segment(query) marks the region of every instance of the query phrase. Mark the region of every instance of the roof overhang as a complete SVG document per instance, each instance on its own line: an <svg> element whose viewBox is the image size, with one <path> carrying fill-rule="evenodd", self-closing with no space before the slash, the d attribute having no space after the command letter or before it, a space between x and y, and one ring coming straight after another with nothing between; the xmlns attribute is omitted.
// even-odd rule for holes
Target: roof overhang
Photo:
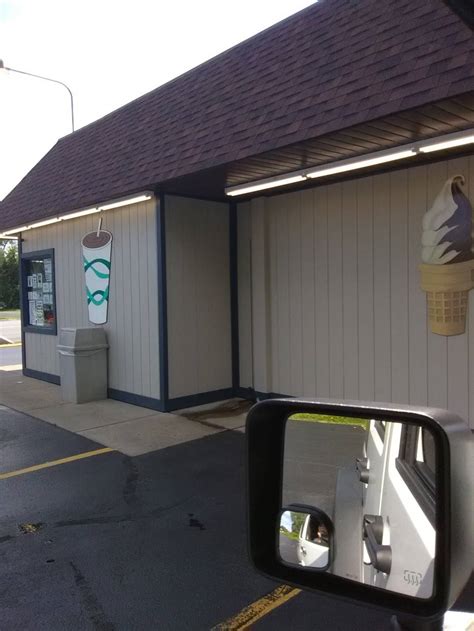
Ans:
<svg viewBox="0 0 474 631"><path fill-rule="evenodd" d="M49 215L39 217L36 223L12 225L5 232L9 235L57 221L104 209L111 204L118 203L135 198L146 191L150 194L164 193L230 202L226 189L287 176L296 173L300 174L325 170L352 161L363 160L374 154L385 155L413 147L416 152L393 162L378 163L356 170L328 173L318 179L306 178L285 186L252 192L242 198L313 187L317 184L358 177L384 170L420 164L472 151L472 145L459 145L428 153L418 150L422 146L445 139L462 137L474 131L474 91L459 96L401 112L315 138L254 155L240 158L226 164L220 164L161 182L144 182L140 190L123 191L119 200L90 200L84 208L56 210Z"/></svg>
<svg viewBox="0 0 474 631"><path fill-rule="evenodd" d="M396 152L405 148L415 148L415 154L398 160L396 166L414 165L466 151L467 145L453 146L430 154L416 149L447 135L462 136L474 129L474 91L460 96L398 113L323 136L244 158L167 181L157 185L160 191L177 194L221 200L229 199L224 191L232 188L274 178L284 177L327 168L342 161L362 159L371 154ZM285 187L285 191L316 185L316 180L302 182L298 181ZM381 163L363 169L363 173L372 173L381 169ZM341 174L334 173L325 175L324 181L340 179ZM273 193L273 187L257 194ZM342 174L346 178L356 174L352 172ZM388 163L382 166L386 169L395 166Z"/></svg>

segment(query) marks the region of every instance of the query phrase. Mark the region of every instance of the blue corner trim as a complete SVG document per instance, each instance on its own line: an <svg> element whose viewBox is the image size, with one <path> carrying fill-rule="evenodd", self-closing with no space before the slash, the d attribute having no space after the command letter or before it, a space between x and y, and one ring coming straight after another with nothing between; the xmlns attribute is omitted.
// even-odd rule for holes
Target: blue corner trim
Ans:
<svg viewBox="0 0 474 631"><path fill-rule="evenodd" d="M223 389L190 395L169 399L167 411L172 411L189 407L192 407L221 401L235 397L235 391L232 387Z"/></svg>
<svg viewBox="0 0 474 631"><path fill-rule="evenodd" d="M155 410L162 412L166 411L161 400L131 393L115 389L109 388L108 391L108 397L115 400Z"/></svg>
<svg viewBox="0 0 474 631"><path fill-rule="evenodd" d="M161 400L131 393L115 389L109 388L108 393L109 398L163 412L168 412L180 409L222 401L234 397L234 388L228 388L169 399L166 404Z"/></svg>
<svg viewBox="0 0 474 631"><path fill-rule="evenodd" d="M165 194L160 194L156 209L157 235L157 249L158 257L157 261L158 283L159 334L159 355L160 377L160 400L164 410L166 410L169 397L169 374L168 351L167 287L166 258L166 234L165 211Z"/></svg>
<svg viewBox="0 0 474 631"><path fill-rule="evenodd" d="M24 367L22 372L24 376L40 380L57 385L60 385L60 376L35 370Z"/></svg>
<svg viewBox="0 0 474 631"><path fill-rule="evenodd" d="M240 384L239 334L238 294L238 239L237 206L235 202L229 203L229 240L230 284L231 316L231 342L232 364L232 385L235 393Z"/></svg>
<svg viewBox="0 0 474 631"><path fill-rule="evenodd" d="M24 318L25 317L24 312L26 303L25 300L25 290L26 292L25 284L23 280L23 272L21 263L23 251L22 250L22 233L20 233L18 240L18 257L19 263L18 270L19 276L20 298L20 312L21 334L21 341L22 345L21 347L22 361L23 375L26 368L26 338L23 326Z"/></svg>

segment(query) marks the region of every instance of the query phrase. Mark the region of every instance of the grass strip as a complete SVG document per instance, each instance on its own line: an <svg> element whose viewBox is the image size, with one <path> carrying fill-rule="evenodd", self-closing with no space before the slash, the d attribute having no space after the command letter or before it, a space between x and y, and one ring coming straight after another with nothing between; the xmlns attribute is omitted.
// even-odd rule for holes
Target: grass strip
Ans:
<svg viewBox="0 0 474 631"><path fill-rule="evenodd" d="M345 417L321 414L301 413L290 415L290 420L322 423L347 425L354 426L360 426L365 430L369 430L369 420L355 417Z"/></svg>

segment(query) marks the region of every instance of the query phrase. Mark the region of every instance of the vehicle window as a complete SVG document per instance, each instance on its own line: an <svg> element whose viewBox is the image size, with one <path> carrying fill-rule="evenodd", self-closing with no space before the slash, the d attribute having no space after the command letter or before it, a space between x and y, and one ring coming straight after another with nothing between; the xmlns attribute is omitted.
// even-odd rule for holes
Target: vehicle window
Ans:
<svg viewBox="0 0 474 631"><path fill-rule="evenodd" d="M374 427L379 435L383 443L384 440L385 434L385 428L386 422L384 421L376 420L374 423Z"/></svg>
<svg viewBox="0 0 474 631"><path fill-rule="evenodd" d="M433 435L425 429L420 429L422 445L423 455L423 461L426 466L434 477L435 473L435 448Z"/></svg>
<svg viewBox="0 0 474 631"><path fill-rule="evenodd" d="M435 466L435 445L432 433L424 428L406 425L402 431L399 453L396 463L396 468L430 521L434 526L435 518L435 493L436 489Z"/></svg>

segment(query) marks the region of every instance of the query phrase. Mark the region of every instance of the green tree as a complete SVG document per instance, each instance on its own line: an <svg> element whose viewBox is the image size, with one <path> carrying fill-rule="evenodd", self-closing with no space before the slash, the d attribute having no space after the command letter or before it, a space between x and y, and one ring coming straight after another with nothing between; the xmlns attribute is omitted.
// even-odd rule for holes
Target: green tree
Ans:
<svg viewBox="0 0 474 631"><path fill-rule="evenodd" d="M20 306L19 283L19 268L18 251L16 243L12 241L0 240L0 308L16 309Z"/></svg>

